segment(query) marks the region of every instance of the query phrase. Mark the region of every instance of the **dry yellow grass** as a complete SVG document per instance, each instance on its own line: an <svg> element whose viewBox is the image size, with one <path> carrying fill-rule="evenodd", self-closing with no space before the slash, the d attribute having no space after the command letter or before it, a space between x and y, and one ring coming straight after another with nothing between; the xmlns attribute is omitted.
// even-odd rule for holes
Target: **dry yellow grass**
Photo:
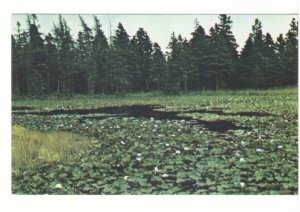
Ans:
<svg viewBox="0 0 300 212"><path fill-rule="evenodd" d="M63 132L53 132L45 133L28 130L23 127L17 126L13 126L12 131L12 164L13 168L28 167L36 165L43 162L60 161L67 162L72 160L79 152L88 147L91 142L88 138L80 136L75 134Z"/></svg>

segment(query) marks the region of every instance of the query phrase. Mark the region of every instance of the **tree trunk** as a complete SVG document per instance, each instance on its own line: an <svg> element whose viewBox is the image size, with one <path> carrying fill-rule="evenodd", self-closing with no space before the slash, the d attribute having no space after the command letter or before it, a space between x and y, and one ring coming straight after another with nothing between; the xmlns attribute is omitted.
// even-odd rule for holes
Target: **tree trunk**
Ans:
<svg viewBox="0 0 300 212"><path fill-rule="evenodd" d="M216 90L220 89L219 88L219 79L217 75L216 80Z"/></svg>

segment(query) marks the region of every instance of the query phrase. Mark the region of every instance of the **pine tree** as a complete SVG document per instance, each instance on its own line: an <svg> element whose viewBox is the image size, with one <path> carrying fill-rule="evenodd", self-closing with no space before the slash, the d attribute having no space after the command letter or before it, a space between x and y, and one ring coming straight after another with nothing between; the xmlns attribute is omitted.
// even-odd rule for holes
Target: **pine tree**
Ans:
<svg viewBox="0 0 300 212"><path fill-rule="evenodd" d="M252 82L256 79L252 76L253 69L252 68L254 65L254 58L253 56L255 53L253 41L251 33L250 33L241 52L241 54L238 65L238 76L236 86L240 88L248 88L253 87L254 82Z"/></svg>
<svg viewBox="0 0 300 212"><path fill-rule="evenodd" d="M94 29L94 34L95 34L93 42L93 57L95 61L96 69L96 80L95 89L96 93L100 93L100 92L104 93L108 86L107 85L109 84L106 79L106 75L108 71L108 55L109 47L107 39L104 34L104 33L101 28L101 25L99 19L95 16L94 15L94 20L95 24Z"/></svg>
<svg viewBox="0 0 300 212"><path fill-rule="evenodd" d="M137 72L139 72L141 77L139 80L141 83L143 92L144 91L149 91L150 77L150 71L152 63L151 59L151 55L153 51L152 46L152 44L149 37L147 33L143 28L139 28L133 39L134 40L133 44L135 45L136 55L138 57L137 59L139 66ZM136 78L134 81L137 82Z"/></svg>
<svg viewBox="0 0 300 212"><path fill-rule="evenodd" d="M223 54L223 58L226 57L226 66L222 67L225 68L221 77L221 82L225 83L224 84L223 87L235 87L237 75L237 71L238 53L237 49L238 47L236 40L231 30L233 21L232 23L231 17L224 14L220 15L219 16L220 21L217 27L217 33L220 37L220 42L222 42Z"/></svg>
<svg viewBox="0 0 300 212"><path fill-rule="evenodd" d="M286 43L284 51L282 55L283 69L281 73L282 85L297 85L298 79L297 72L298 74L298 21L297 23L294 17L291 22L289 31L286 35L285 43Z"/></svg>
<svg viewBox="0 0 300 212"><path fill-rule="evenodd" d="M213 81L212 77L212 73L209 72L208 66L210 62L211 56L211 48L209 40L209 38L205 33L204 28L196 22L196 27L194 32L192 32L192 37L190 41L191 53L191 63L193 64L193 68L191 76L192 81L191 82L192 88L200 90L198 89L212 88Z"/></svg>
<svg viewBox="0 0 300 212"><path fill-rule="evenodd" d="M47 33L49 34L45 36L45 40L46 44L45 43L46 53L47 57L46 55L47 60L46 61L48 73L47 75L48 77L48 93L53 93L57 91L58 85L59 68L57 64L58 59L58 55L57 48L56 49L54 38L51 33Z"/></svg>
<svg viewBox="0 0 300 212"><path fill-rule="evenodd" d="M27 75L29 71L30 65L29 41L29 40L27 31L21 31L21 25L18 21L17 24L17 33L15 37L15 40L12 40L12 41L14 45L12 49L12 64L12 80L13 78L12 85L12 89L14 93L12 94L23 95L27 95Z"/></svg>
<svg viewBox="0 0 300 212"><path fill-rule="evenodd" d="M263 69L264 69L264 87L271 87L277 85L279 72L279 64L278 62L279 60L275 52L275 44L270 34L268 33L267 33L264 40L265 46L264 55L265 61Z"/></svg>
<svg viewBox="0 0 300 212"><path fill-rule="evenodd" d="M163 85L164 83L163 91L167 93L178 93L180 90L180 68L178 64L179 59L180 55L180 49L179 44L174 32L173 32L171 36L170 41L168 47L169 51L167 54L167 71L165 71L163 78Z"/></svg>
<svg viewBox="0 0 300 212"><path fill-rule="evenodd" d="M107 79L109 80L110 84L110 90L117 94L124 93L128 90L131 77L129 71L129 47L130 49L129 40L129 36L121 23L119 23L116 32L115 36L113 36L112 41L112 45L110 49L109 58L110 56L109 67L109 71L107 75Z"/></svg>
<svg viewBox="0 0 300 212"><path fill-rule="evenodd" d="M74 68L75 60L74 62L75 56L75 50L74 45L75 43L71 35L70 29L65 20L65 18L64 20L60 14L59 17L58 25L54 25L54 38L56 46L58 53L58 62L57 60L59 74L58 75L57 90L57 94L61 92L67 94L71 94L74 90L74 80L73 82L75 75L74 73L75 67Z"/></svg>
<svg viewBox="0 0 300 212"><path fill-rule="evenodd" d="M32 15L28 15L29 36L30 68L27 75L27 82L28 90L29 94L34 95L39 95L46 94L46 93L48 89L47 80L46 57L46 53L44 44L44 40L43 40L36 24L38 20L35 14Z"/></svg>
<svg viewBox="0 0 300 212"><path fill-rule="evenodd" d="M83 81L86 84L81 86L82 88L78 91L80 92L92 94L95 92L96 76L96 63L93 56L93 41L94 37L93 36L92 29L88 27L84 20L80 15L79 17L83 30L79 32L77 43L78 43L77 49L77 53L78 63L77 65L79 69L78 77L76 77L77 83L75 84L77 84Z"/></svg>
<svg viewBox="0 0 300 212"><path fill-rule="evenodd" d="M265 55L266 45L264 41L264 37L262 31L262 26L261 22L257 19L255 19L255 23L252 27L252 30L241 53L240 61L239 65L240 73L240 80L239 80L243 87L250 87L257 88L266 87L264 78L266 74L264 72L267 65L267 59Z"/></svg>
<svg viewBox="0 0 300 212"><path fill-rule="evenodd" d="M150 86L152 89L153 90L157 90L155 89L161 90L163 85L163 78L165 74L166 68L166 62L165 57L158 43L155 42L153 45L152 62L152 67L150 70L150 79L149 79L151 83Z"/></svg>
<svg viewBox="0 0 300 212"><path fill-rule="evenodd" d="M232 49L230 49L230 46L225 36L223 35L221 30L217 24L216 23L215 27L210 29L210 42L211 46L210 57L210 62L208 66L208 70L210 70L211 75L215 80L215 88L217 91L220 87L222 88L226 88L226 82L228 78L232 76L233 69L233 61L234 59L232 53Z"/></svg>

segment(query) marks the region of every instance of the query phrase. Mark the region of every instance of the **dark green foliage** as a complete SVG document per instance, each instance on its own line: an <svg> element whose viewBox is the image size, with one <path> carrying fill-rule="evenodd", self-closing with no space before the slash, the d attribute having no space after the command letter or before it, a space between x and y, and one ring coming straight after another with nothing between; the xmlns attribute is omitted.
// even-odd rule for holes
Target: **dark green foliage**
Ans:
<svg viewBox="0 0 300 212"><path fill-rule="evenodd" d="M111 91L117 94L126 92L128 90L131 77L131 73L129 72L130 68L130 50L129 52L130 47L129 36L121 23L119 23L119 24L116 31L116 35L113 37L112 44L109 55L110 60L109 61L109 70L107 76L107 78L110 83L109 87Z"/></svg>
<svg viewBox="0 0 300 212"><path fill-rule="evenodd" d="M163 79L166 69L166 63L165 56L161 50L161 49L158 43L154 43L153 46L152 63L152 67L150 70L150 87L155 90L161 90L163 87Z"/></svg>
<svg viewBox="0 0 300 212"><path fill-rule="evenodd" d="M285 44L286 44L283 52L281 55L281 57L283 68L280 75L282 80L282 82L281 80L282 85L296 85L298 81L297 75L298 71L298 22L293 18L292 22L291 20L290 28L287 34L286 35Z"/></svg>
<svg viewBox="0 0 300 212"><path fill-rule="evenodd" d="M95 34L92 46L93 48L93 57L95 61L96 77L95 82L96 80L95 88L95 92L98 93L104 93L107 89L107 83L105 78L108 71L108 57L109 47L107 39L104 34L104 33L101 28L101 25L99 20L95 15L94 17L95 25L94 30L94 34Z"/></svg>
<svg viewBox="0 0 300 212"><path fill-rule="evenodd" d="M161 50L157 43L152 43L148 34L143 28L139 28L135 35L131 39L120 22L114 36L110 36L110 44L101 28L100 20L94 15L94 27L90 28L80 15L79 18L82 28L75 41L71 35L71 30L63 17L59 14L58 23L53 26L53 32L45 36L39 32L38 18L34 14L27 17L28 28L23 31L18 22L16 35L12 35L12 90L14 96L26 95L41 96L55 93L64 95L77 94L97 94L112 93L117 94L131 92L146 92L157 90L169 93L177 93L181 91L215 89L264 88L293 85L297 85L298 57L298 24L294 18L285 37L281 34L274 43L270 33L262 34L262 23L256 19L248 38L240 54L237 50L238 46L231 29L233 24L230 16L223 14L219 16L219 22L210 28L209 34L206 34L204 29L197 20L190 40L172 34L166 55Z"/></svg>
<svg viewBox="0 0 300 212"><path fill-rule="evenodd" d="M144 91L148 91L150 90L149 86L150 82L150 71L152 68L152 63L151 56L153 51L152 46L152 44L148 35L147 32L145 32L143 28L140 28L135 35L132 40L132 44L137 58L136 57L137 65L139 66L133 67L136 69L133 74L132 84L136 84L141 86L136 87L140 90Z"/></svg>
<svg viewBox="0 0 300 212"><path fill-rule="evenodd" d="M74 85L73 81L74 77L75 54L75 50L73 38L72 39L70 29L68 26L65 20L65 18L64 20L60 14L59 16L59 20L58 25L54 25L54 38L58 53L58 58L57 62L58 66L57 89L57 93L61 92L65 94L72 93L74 90Z"/></svg>

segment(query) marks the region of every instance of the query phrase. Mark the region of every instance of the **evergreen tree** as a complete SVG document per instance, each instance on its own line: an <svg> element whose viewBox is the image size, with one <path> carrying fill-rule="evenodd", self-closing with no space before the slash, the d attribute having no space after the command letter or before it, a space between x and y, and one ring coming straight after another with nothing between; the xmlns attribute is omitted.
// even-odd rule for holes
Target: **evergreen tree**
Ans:
<svg viewBox="0 0 300 212"><path fill-rule="evenodd" d="M80 15L79 17L83 30L79 32L77 43L78 43L77 49L77 53L78 65L77 63L78 68L78 72L79 72L75 79L76 81L75 85L80 85L82 82L81 88L76 92L80 92L92 94L95 92L96 76L96 64L95 59L93 56L93 40L94 38L92 33L92 29L88 27L84 20Z"/></svg>
<svg viewBox="0 0 300 212"><path fill-rule="evenodd" d="M29 71L30 65L29 41L28 34L28 33L24 31L21 31L21 25L18 21L17 24L17 33L15 37L15 40L11 40L14 45L12 49L12 81L12 91L16 94L23 95L27 95L27 76Z"/></svg>
<svg viewBox="0 0 300 212"><path fill-rule="evenodd" d="M115 36L113 36L112 41L112 45L110 51L109 58L110 56L109 65L109 71L107 75L107 79L109 80L110 84L110 90L118 94L123 93L127 91L129 87L129 83L131 78L129 71L129 47L130 49L129 40L129 36L121 23L119 23L116 32Z"/></svg>
<svg viewBox="0 0 300 212"><path fill-rule="evenodd" d="M247 88L252 87L252 85L256 82L252 82L256 79L252 76L253 69L252 68L254 65L254 58L253 56L255 53L252 36L250 33L245 43L244 47L241 52L241 54L238 65L238 70L237 87L242 88Z"/></svg>
<svg viewBox="0 0 300 212"><path fill-rule="evenodd" d="M104 34L104 33L101 28L101 25L99 20L95 15L94 18L94 23L95 21L94 32L95 36L93 42L93 57L95 61L96 69L96 79L95 89L96 93L100 93L100 92L104 93L105 89L106 91L109 84L106 79L106 75L108 71L108 55L109 47L107 39Z"/></svg>
<svg viewBox="0 0 300 212"><path fill-rule="evenodd" d="M298 74L298 21L297 23L294 17L291 22L289 31L286 35L285 43L286 43L284 51L282 55L283 70L281 74L282 85L297 85L298 79L297 72Z"/></svg>
<svg viewBox="0 0 300 212"><path fill-rule="evenodd" d="M133 43L135 46L136 53L138 64L139 64L137 72L141 73L136 76L141 76L141 77L138 81L135 77L134 83L138 83L139 80L143 88L141 89L144 91L149 91L150 77L150 71L152 63L151 59L151 55L153 51L152 46L152 44L149 37L147 33L143 28L139 28L139 29L136 34L133 38Z"/></svg>
<svg viewBox="0 0 300 212"><path fill-rule="evenodd" d="M223 59L227 58L226 59L226 66L223 65L223 74L220 75L221 83L221 86L230 87L235 87L236 83L237 73L238 51L237 50L238 46L236 42L236 40L231 30L233 21L232 23L231 17L224 14L220 15L219 16L220 21L216 28L215 29L221 43L218 45L224 49L220 50L216 52L222 51ZM224 84L223 86L222 84L223 82Z"/></svg>
<svg viewBox="0 0 300 212"><path fill-rule="evenodd" d="M232 49L230 49L230 46L226 38L221 32L222 32L218 25L216 23L215 27L210 29L210 42L211 46L210 57L210 62L208 66L208 70L210 70L211 75L215 80L215 88L217 91L220 87L223 88L229 87L225 85L228 78L232 76L233 69L233 61L234 59L232 53Z"/></svg>
<svg viewBox="0 0 300 212"><path fill-rule="evenodd" d="M240 59L240 63L239 68L241 73L239 73L241 78L239 82L243 83L242 87L251 87L255 88L266 87L264 78L266 74L264 72L267 65L267 59L265 55L266 46L264 41L264 37L262 31L262 26L261 22L257 19L255 19L255 23L252 27L252 33L250 33L249 37L246 42L245 46L242 51Z"/></svg>
<svg viewBox="0 0 300 212"><path fill-rule="evenodd" d="M157 90L161 90L163 85L163 78L165 74L166 68L166 62L165 57L162 51L161 52L161 48L158 43L155 42L153 45L152 63L152 67L150 70L150 77L149 81L151 82L150 87L154 90L159 89Z"/></svg>
<svg viewBox="0 0 300 212"><path fill-rule="evenodd" d="M197 21L196 20L195 30L196 31L192 32L192 37L190 41L191 53L191 62L193 65L193 69L191 75L191 83L193 88L195 89L199 89L212 88L213 83L212 74L208 68L210 62L211 56L211 45L210 47L209 37L206 35L203 27L199 25Z"/></svg>
<svg viewBox="0 0 300 212"><path fill-rule="evenodd" d="M54 25L54 38L56 46L58 53L58 58L57 62L58 66L58 71L59 73L57 78L58 80L57 85L57 93L63 92L64 93L70 93L74 91L74 79L75 73L74 75L75 66L74 68L75 60L74 62L75 56L75 50L74 45L75 43L71 35L70 29L65 20L65 18L64 20L60 14L59 16L58 25Z"/></svg>
<svg viewBox="0 0 300 212"><path fill-rule="evenodd" d="M55 45L55 41L54 38L51 33L47 33L49 34L45 36L45 40L46 44L45 43L46 52L46 56L47 60L46 61L48 73L47 75L48 77L48 93L52 93L56 92L58 88L58 84L59 68L57 63L58 59L58 54L57 49Z"/></svg>
<svg viewBox="0 0 300 212"><path fill-rule="evenodd" d="M44 44L44 40L43 40L36 24L38 20L35 14L32 15L28 15L29 35L29 40L30 68L27 75L27 82L28 90L29 94L34 95L41 95L46 93L48 89L47 80L46 57L46 53Z"/></svg>
<svg viewBox="0 0 300 212"><path fill-rule="evenodd" d="M190 76L192 73L194 67L191 60L192 52L189 42L185 39L182 38L180 34L178 37L178 49L179 53L177 65L178 65L179 73L181 80L180 79L181 87L186 93L190 88L190 80L191 80Z"/></svg>
<svg viewBox="0 0 300 212"><path fill-rule="evenodd" d="M164 74L163 78L164 80L163 84L164 84L163 90L167 93L176 93L180 91L180 68L178 63L180 55L180 48L178 40L176 37L174 32L173 31L168 47L166 47L170 50L167 54L167 70Z"/></svg>
<svg viewBox="0 0 300 212"><path fill-rule="evenodd" d="M16 41L13 35L11 37L11 51L12 65L11 63L12 71L12 92L13 96L18 96L20 94L19 81L19 69L18 64L19 60L18 55L18 51Z"/></svg>
<svg viewBox="0 0 300 212"><path fill-rule="evenodd" d="M271 87L276 85L279 79L278 80L279 72L279 62L278 58L275 52L276 46L275 48L275 44L270 34L268 33L267 33L264 40L265 46L264 55L265 61L263 69L264 69L264 87Z"/></svg>

